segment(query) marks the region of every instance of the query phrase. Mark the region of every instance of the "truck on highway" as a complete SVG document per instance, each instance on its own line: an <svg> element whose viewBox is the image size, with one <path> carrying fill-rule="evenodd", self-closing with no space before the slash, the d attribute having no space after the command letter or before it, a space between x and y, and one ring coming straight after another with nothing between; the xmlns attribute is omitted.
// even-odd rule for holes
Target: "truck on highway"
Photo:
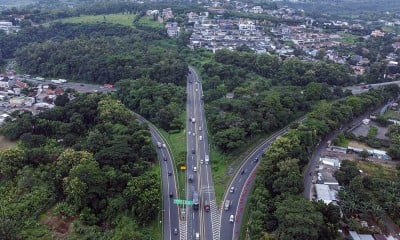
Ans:
<svg viewBox="0 0 400 240"><path fill-rule="evenodd" d="M230 200L226 200L224 206L224 210L227 211L228 211L231 204Z"/></svg>
<svg viewBox="0 0 400 240"><path fill-rule="evenodd" d="M209 155L205 155L205 163L208 164L209 164Z"/></svg>

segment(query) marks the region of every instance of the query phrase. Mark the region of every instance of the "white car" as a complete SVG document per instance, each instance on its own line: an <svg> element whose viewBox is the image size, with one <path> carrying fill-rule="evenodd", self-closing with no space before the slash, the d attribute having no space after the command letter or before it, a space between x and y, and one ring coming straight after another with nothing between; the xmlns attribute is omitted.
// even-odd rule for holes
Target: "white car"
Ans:
<svg viewBox="0 0 400 240"><path fill-rule="evenodd" d="M197 134L194 132L191 134L194 136Z"/></svg>
<svg viewBox="0 0 400 240"><path fill-rule="evenodd" d="M229 221L232 223L234 222L234 215L230 215Z"/></svg>
<svg viewBox="0 0 400 240"><path fill-rule="evenodd" d="M197 167L195 165L193 168L194 173L195 172L197 172Z"/></svg>
<svg viewBox="0 0 400 240"><path fill-rule="evenodd" d="M166 144L162 144L163 148L166 148Z"/></svg>
<svg viewBox="0 0 400 240"><path fill-rule="evenodd" d="M235 189L233 186L232 186L229 191L230 193L234 193Z"/></svg>
<svg viewBox="0 0 400 240"><path fill-rule="evenodd" d="M200 134L199 139L201 142L203 139L203 138Z"/></svg>
<svg viewBox="0 0 400 240"><path fill-rule="evenodd" d="M204 160L202 159L200 159L200 163L203 164L204 164Z"/></svg>
<svg viewBox="0 0 400 240"><path fill-rule="evenodd" d="M200 130L198 131L202 131L202 127L200 125L198 129Z"/></svg>

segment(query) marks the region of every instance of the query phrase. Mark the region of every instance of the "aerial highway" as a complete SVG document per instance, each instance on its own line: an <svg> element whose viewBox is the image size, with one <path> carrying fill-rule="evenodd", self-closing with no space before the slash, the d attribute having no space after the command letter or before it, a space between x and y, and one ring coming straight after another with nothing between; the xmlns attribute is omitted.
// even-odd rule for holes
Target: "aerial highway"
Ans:
<svg viewBox="0 0 400 240"><path fill-rule="evenodd" d="M239 239L240 233L241 223L246 204L251 190L251 187L254 182L256 169L260 161L263 154L276 138L286 133L290 127L286 127L276 132L266 139L249 153L241 165L238 171L237 171L224 195L224 196L221 208L221 222L220 239ZM225 204L229 199L229 206ZM297 120L301 122L304 118ZM230 217L233 216L233 219Z"/></svg>
<svg viewBox="0 0 400 240"><path fill-rule="evenodd" d="M188 206L187 211L192 213L188 217L188 232L187 239L196 239L213 240L219 239L219 231L220 227L219 220L219 213L215 197L214 186L212 178L211 169L212 159L210 158L207 134L207 127L203 103L202 99L203 91L200 79L194 69L190 67L189 70L187 92L188 92L187 107L187 146L188 152L187 163L188 175L187 188L187 197L192 200L194 191L199 195L199 206Z"/></svg>
<svg viewBox="0 0 400 240"><path fill-rule="evenodd" d="M161 136L157 129L150 123L146 121L143 117L137 115L137 120L143 123L147 123L152 136L152 140L157 147L157 151L158 157L160 161L162 182L162 195L163 205L160 213L162 216L162 221L160 218L160 224L162 224L163 232L163 240L180 240L179 224L179 220L178 205L173 204L173 200L177 195L176 181L174 168L174 164L166 142Z"/></svg>

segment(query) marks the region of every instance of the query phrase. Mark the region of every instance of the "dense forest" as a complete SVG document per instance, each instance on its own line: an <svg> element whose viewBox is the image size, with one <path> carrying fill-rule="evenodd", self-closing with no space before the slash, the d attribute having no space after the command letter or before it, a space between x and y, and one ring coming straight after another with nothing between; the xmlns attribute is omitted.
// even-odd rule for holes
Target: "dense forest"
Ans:
<svg viewBox="0 0 400 240"><path fill-rule="evenodd" d="M11 57L15 54L19 68L26 73L46 77L60 77L73 80L77 80L103 84L108 83L112 84L121 79L131 78L135 79L144 76L148 76L152 79L161 82L183 85L187 71L187 67L176 50L158 47L152 42L166 38L166 32L162 29L154 29L154 31L141 30L130 27L104 23L96 24L65 24L57 23L47 28L40 27L22 31L15 35L0 36L0 42L4 43L3 56Z"/></svg>
<svg viewBox="0 0 400 240"><path fill-rule="evenodd" d="M156 155L147 126L136 122L133 114L120 102L106 95L79 95L70 102L35 116L28 112L14 112L12 118L1 128L1 134L11 139L19 139L17 147L0 152L0 206L3 206L0 212L0 239L36 239L54 234L50 232L52 228L58 230L60 222L67 228L69 239L149 239L148 226L158 214L160 205L160 182L157 169L153 167L156 161ZM75 226L69 230L71 222Z"/></svg>
<svg viewBox="0 0 400 240"><path fill-rule="evenodd" d="M338 87L352 83L348 69L341 65L318 62L306 62L295 59L283 60L274 55L264 54L256 54L245 51L237 51L219 50L214 55L208 56L206 52L198 51L199 55L208 59L201 62L194 60L194 64L202 70L203 86L205 90L204 97L208 123L216 146L224 152L231 152L244 144L248 140L258 135L265 135L283 127L306 112L310 111L312 105L323 99L332 100L344 97L350 93L344 92Z"/></svg>
<svg viewBox="0 0 400 240"><path fill-rule="evenodd" d="M248 227L252 239L259 239L271 233L280 239L335 239L340 218L339 210L336 206L313 202L297 197L303 190L302 180L303 176L302 170L308 162L309 154L322 138L345 123L358 116L379 106L391 98L397 97L400 92L399 86L391 85L381 90L372 90L357 96L350 96L340 101L329 103L322 101L308 114L306 120L275 141L265 154L258 170L254 192L250 201L250 207L251 223ZM378 217L381 212L387 210L399 212L399 207L390 203L391 197L381 197L378 202L382 207L376 210L368 207L368 197L359 194L357 198L348 198L354 201L365 202L364 208L351 209ZM392 192L390 182L385 182L382 187L385 191ZM344 191L351 191L351 187Z"/></svg>
<svg viewBox="0 0 400 240"><path fill-rule="evenodd" d="M116 88L118 89L117 94L118 98L128 107L141 115L151 122L156 124L162 128L169 131L173 130L177 131L183 129L183 122L181 117L184 110L186 97L185 88L171 84L161 83L141 78L143 79L131 80L122 80L117 83Z"/></svg>
<svg viewBox="0 0 400 240"><path fill-rule="evenodd" d="M10 34L0 33L1 55L8 59L15 57L19 69L25 73L45 77L62 78L79 81L102 84L107 83L114 84L123 79L138 79L134 81L127 81L117 85L120 99L131 109L136 111L150 120L155 124L166 130L180 130L183 126L180 118L184 104L184 91L182 87L186 84L186 77L188 70L187 64L184 60L176 45L167 41L167 36L164 29L147 27L139 24L131 27L108 23L78 24L62 23L56 22L47 27L42 26L36 27L26 27L16 34ZM138 88L137 83L142 85Z"/></svg>

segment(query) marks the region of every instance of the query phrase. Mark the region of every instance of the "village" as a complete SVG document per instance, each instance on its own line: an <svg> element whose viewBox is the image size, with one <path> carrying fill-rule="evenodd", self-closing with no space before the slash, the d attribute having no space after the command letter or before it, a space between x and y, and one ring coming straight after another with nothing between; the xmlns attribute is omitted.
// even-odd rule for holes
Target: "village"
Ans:
<svg viewBox="0 0 400 240"><path fill-rule="evenodd" d="M54 108L57 96L66 94L70 100L74 98L73 92L81 93L94 92L109 92L115 90L113 86L109 84L99 85L90 84L75 82L69 82L64 79L45 79L41 77L32 77L28 75L19 75L12 69L9 68L5 73L0 74L0 125L3 124L6 119L9 118L11 113L17 110L22 111L28 111L35 115L45 110Z"/></svg>

